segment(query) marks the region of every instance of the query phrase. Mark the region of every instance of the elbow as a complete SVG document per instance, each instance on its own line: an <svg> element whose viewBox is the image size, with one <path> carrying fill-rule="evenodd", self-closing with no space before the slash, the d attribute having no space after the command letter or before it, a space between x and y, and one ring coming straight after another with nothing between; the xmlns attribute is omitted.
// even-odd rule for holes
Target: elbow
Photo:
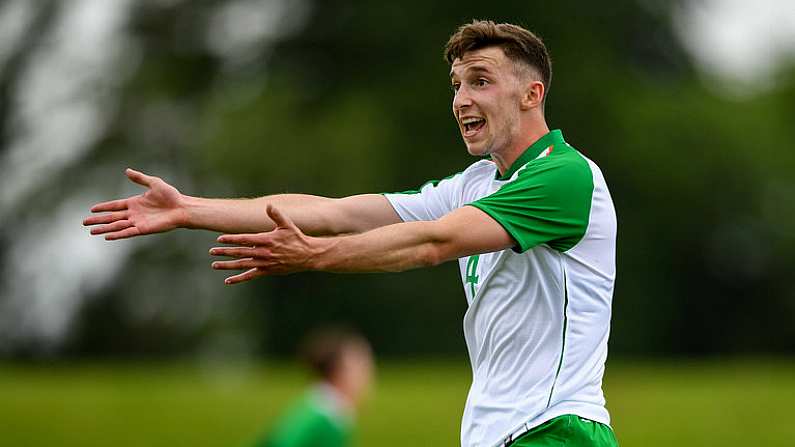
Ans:
<svg viewBox="0 0 795 447"><path fill-rule="evenodd" d="M423 256L423 260L426 266L431 267L436 266L451 260L458 258L454 242L448 238L440 237L432 240L425 244Z"/></svg>
<svg viewBox="0 0 795 447"><path fill-rule="evenodd" d="M422 254L421 261L422 267L433 267L437 266L441 264L447 260L444 255L441 245L437 243L428 243L424 249Z"/></svg>
<svg viewBox="0 0 795 447"><path fill-rule="evenodd" d="M426 240L421 251L421 262L424 267L431 267L436 266L455 258L454 251L454 244L444 227L440 225L438 221L434 221L429 223L427 227L428 231Z"/></svg>
<svg viewBox="0 0 795 447"><path fill-rule="evenodd" d="M425 243L413 247L409 249L410 256L404 256L398 255L394 260L395 262L381 267L379 271L390 272L402 272L417 269L437 266L445 261L440 251L436 245L432 243Z"/></svg>

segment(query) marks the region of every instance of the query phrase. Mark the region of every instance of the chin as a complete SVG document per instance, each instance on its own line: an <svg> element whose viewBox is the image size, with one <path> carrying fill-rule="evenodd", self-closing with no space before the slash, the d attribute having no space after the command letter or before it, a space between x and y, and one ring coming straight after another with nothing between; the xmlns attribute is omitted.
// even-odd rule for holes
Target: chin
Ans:
<svg viewBox="0 0 795 447"><path fill-rule="evenodd" d="M483 157L488 155L488 150L481 145L477 145L473 146L471 145L467 145L467 150L470 155L478 157Z"/></svg>

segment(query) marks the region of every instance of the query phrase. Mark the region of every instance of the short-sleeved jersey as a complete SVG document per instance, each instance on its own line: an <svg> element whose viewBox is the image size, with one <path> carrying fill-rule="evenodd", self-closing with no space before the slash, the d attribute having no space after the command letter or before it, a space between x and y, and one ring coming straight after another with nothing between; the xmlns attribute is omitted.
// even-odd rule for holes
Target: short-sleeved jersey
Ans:
<svg viewBox="0 0 795 447"><path fill-rule="evenodd" d="M573 414L606 424L610 422L601 386L606 358L615 270L616 217L612 201L601 171L595 164L565 142L561 132L556 130L539 139L501 176L491 160L479 160L462 172L442 180L426 183L418 191L385 195L403 221L435 220L460 207L473 206L483 211L504 227L517 244L511 249L459 258L460 274L469 307L464 317L463 327L473 373L473 379L463 415L461 441L463 446L491 446L500 444L509 434L524 426L531 428L560 415Z"/></svg>
<svg viewBox="0 0 795 447"><path fill-rule="evenodd" d="M254 447L345 447L350 445L352 426L351 416L335 390L327 385L318 385L310 390L307 394L288 410L276 424L268 435L263 437L256 443Z"/></svg>

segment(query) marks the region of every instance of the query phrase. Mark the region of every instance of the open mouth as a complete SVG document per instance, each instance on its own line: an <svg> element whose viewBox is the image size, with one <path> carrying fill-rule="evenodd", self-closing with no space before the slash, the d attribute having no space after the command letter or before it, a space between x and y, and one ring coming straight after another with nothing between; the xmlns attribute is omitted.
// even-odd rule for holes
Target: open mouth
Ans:
<svg viewBox="0 0 795 447"><path fill-rule="evenodd" d="M466 118L461 120L463 127L463 131L464 137L471 137L476 135L486 124L486 120L482 118L476 118Z"/></svg>

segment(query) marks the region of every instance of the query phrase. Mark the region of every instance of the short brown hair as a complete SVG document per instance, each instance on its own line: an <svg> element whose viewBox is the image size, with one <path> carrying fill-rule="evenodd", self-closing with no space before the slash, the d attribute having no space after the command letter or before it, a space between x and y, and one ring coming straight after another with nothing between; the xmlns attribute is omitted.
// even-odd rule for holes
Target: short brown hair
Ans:
<svg viewBox="0 0 795 447"><path fill-rule="evenodd" d="M349 328L337 326L317 328L310 333L299 347L299 359L317 376L325 380L330 380L337 370L344 352L353 347L361 347L369 350L369 344L363 336Z"/></svg>
<svg viewBox="0 0 795 447"><path fill-rule="evenodd" d="M546 47L541 39L533 33L519 26L506 23L497 24L489 20L475 20L471 23L463 25L450 37L445 48L444 55L445 60L450 64L468 52L494 46L500 47L508 58L515 62L521 62L537 70L545 87L545 92L549 90L551 79L551 61Z"/></svg>

